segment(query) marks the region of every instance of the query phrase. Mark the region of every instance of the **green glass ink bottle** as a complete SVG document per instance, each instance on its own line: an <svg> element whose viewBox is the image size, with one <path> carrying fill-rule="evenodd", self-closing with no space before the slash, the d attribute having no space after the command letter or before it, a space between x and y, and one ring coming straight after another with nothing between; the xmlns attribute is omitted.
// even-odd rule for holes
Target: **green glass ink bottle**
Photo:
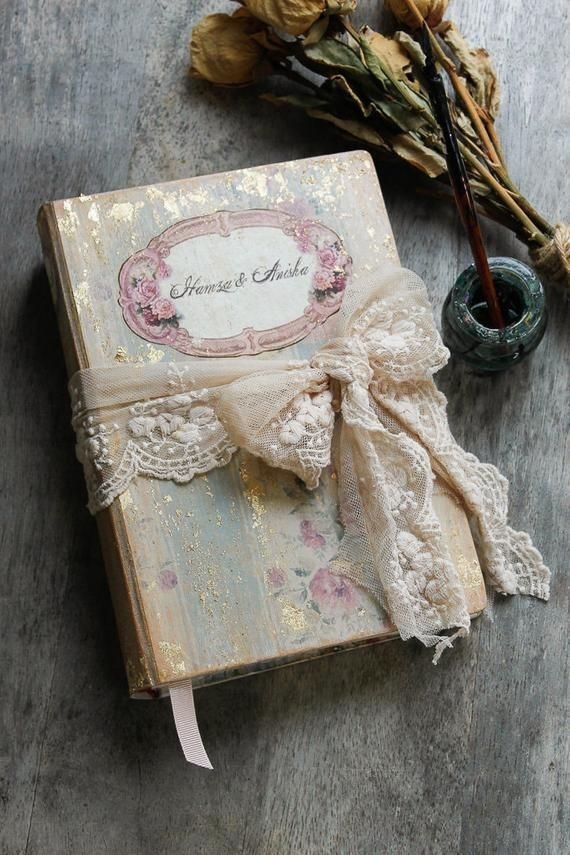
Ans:
<svg viewBox="0 0 570 855"><path fill-rule="evenodd" d="M540 281L532 269L516 259L505 257L489 258L489 265L498 296L506 326L501 330L491 327L476 268L472 264L460 274L445 301L442 312L442 333L445 344L455 356L469 365L478 374L489 374L503 371L524 359L540 342L545 331L547 318L544 290Z"/></svg>

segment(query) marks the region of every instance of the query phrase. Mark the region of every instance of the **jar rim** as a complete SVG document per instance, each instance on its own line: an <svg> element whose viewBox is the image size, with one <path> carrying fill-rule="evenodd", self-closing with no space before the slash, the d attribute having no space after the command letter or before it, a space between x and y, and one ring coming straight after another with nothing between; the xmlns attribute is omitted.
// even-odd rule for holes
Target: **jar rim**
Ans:
<svg viewBox="0 0 570 855"><path fill-rule="evenodd" d="M474 316L466 299L474 290L474 286L480 282L474 264L467 267L458 277L452 289L452 299L456 306L456 319L471 334L489 343L501 343L507 337L516 336L521 328L529 329L529 314L539 314L536 309L542 309L544 302L544 292L540 281L533 270L524 263L510 257L490 257L488 261L492 272L506 272L513 280L509 283L522 297L524 306L519 317L502 329L485 326ZM538 323L540 319L534 318L531 328ZM533 309L533 302L539 302Z"/></svg>

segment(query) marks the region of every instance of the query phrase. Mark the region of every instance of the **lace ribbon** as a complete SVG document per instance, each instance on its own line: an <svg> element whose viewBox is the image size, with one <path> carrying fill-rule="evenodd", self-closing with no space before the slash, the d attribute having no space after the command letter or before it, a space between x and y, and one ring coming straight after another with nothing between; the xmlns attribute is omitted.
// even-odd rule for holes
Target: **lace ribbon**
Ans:
<svg viewBox="0 0 570 855"><path fill-rule="evenodd" d="M359 283L339 314L342 333L306 361L292 362L246 357L165 364L108 366L80 371L70 381L78 456L85 468L90 510L94 513L108 506L139 475L183 482L226 463L240 446L272 465L292 471L311 488L316 488L321 473L333 457L338 476L340 511L345 533L331 568L366 589L385 607L403 639L414 637L436 649L436 659L451 639L440 634L449 628L465 634L470 622L464 590L446 549L431 497L435 474L444 479L477 521L487 581L504 594L524 593L548 599L549 573L527 535L507 526L507 482L492 465L484 464L458 446L448 428L445 397L434 386L432 376L449 358L434 325L424 285L416 275L396 267L372 284Z"/></svg>

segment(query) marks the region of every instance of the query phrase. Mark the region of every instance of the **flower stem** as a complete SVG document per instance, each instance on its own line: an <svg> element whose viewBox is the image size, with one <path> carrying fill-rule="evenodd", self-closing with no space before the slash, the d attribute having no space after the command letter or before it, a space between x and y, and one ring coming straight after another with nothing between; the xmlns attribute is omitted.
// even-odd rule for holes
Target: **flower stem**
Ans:
<svg viewBox="0 0 570 855"><path fill-rule="evenodd" d="M554 228L545 218L541 216L525 197L521 194L520 190L516 187L505 168L500 174L507 190L515 200L519 206L540 229L542 232L551 237L554 233Z"/></svg>
<svg viewBox="0 0 570 855"><path fill-rule="evenodd" d="M405 4L415 19L418 27L426 26L432 47L438 60L445 69L457 94L463 103L472 123L480 138L489 160L493 166L501 167L501 159L481 118L481 111L458 74L455 66L442 49L437 39L421 14L413 0L404 0Z"/></svg>
<svg viewBox="0 0 570 855"><path fill-rule="evenodd" d="M516 202L513 194L506 189L480 161L465 147L461 146L462 154L464 158L489 186L493 188L504 204L510 210L523 226L528 234L529 240L544 245L548 242L548 239L524 211L523 207Z"/></svg>
<svg viewBox="0 0 570 855"><path fill-rule="evenodd" d="M553 232L552 226L538 214L513 184L508 174L497 135L492 120L487 117L473 98L458 74L456 67L444 52L413 0L403 0L419 26L425 27L435 54L449 76L455 91L462 101L474 127L480 138L491 168L496 170L506 187L469 151L465 147L461 146L463 156L487 183L494 189L501 199L523 226L531 241L544 245L548 242L548 238Z"/></svg>

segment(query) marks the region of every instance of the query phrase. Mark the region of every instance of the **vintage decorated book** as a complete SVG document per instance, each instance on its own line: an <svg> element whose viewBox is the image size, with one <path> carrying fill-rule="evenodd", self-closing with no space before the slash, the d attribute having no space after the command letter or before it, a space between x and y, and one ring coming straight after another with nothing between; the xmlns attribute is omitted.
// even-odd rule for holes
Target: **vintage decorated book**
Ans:
<svg viewBox="0 0 570 855"><path fill-rule="evenodd" d="M174 391L185 366L196 372L216 360L238 376L243 359L304 361L338 335L341 307L361 280L398 268L397 250L372 161L366 153L354 152L63 200L42 206L39 227L70 377L79 369L124 366L126 377L155 377L142 371L147 364L164 368ZM209 407L196 407L191 424L175 411L138 402L128 413L129 440L111 485L91 492L114 602L131 695L158 695L185 681L200 686L392 638L396 630L378 601L353 581L330 570L343 530L339 516L337 472L328 464L314 491L289 470L271 467L251 453L225 446L220 432L216 467L194 462L197 476L181 484L153 470L193 436L218 437ZM485 589L465 513L451 488L437 479L434 503L447 548L465 589L471 615L485 607ZM112 465L104 456L115 454L113 421L94 430L83 424L84 446L94 465ZM283 443L293 442L304 421L300 417L280 427ZM143 467L143 476L131 478L134 465Z"/></svg>

